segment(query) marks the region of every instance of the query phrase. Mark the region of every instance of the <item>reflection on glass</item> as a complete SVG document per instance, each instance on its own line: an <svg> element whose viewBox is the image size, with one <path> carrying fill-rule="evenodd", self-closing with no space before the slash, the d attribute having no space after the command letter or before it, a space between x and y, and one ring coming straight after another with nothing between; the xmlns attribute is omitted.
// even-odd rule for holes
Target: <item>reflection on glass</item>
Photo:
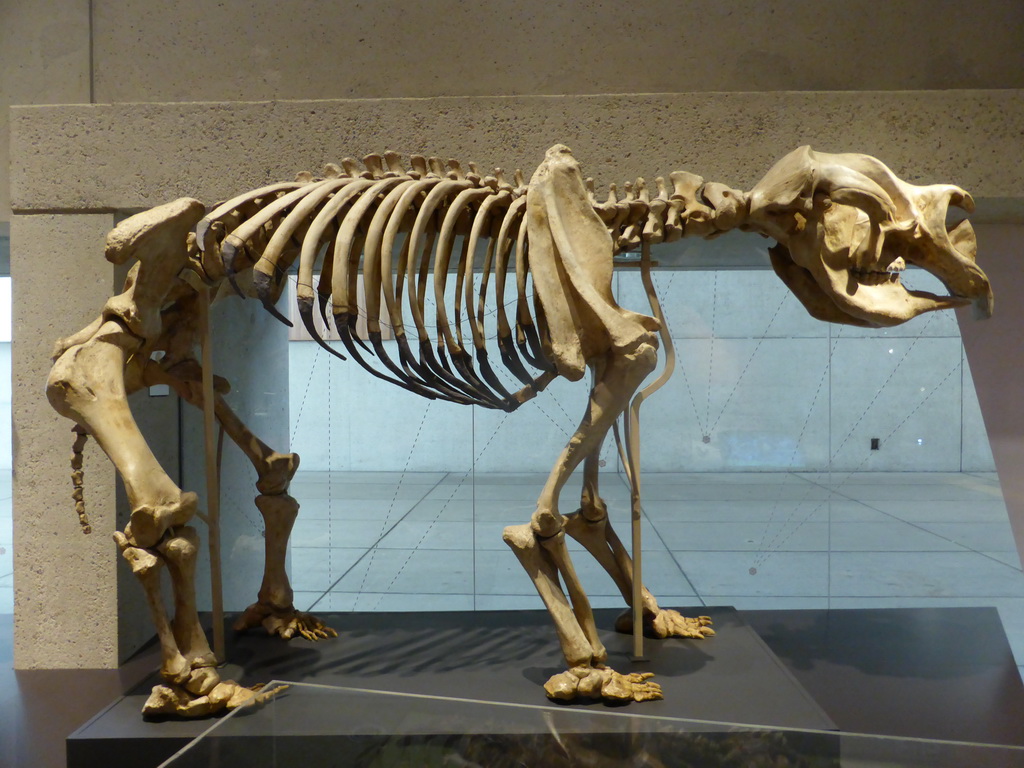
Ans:
<svg viewBox="0 0 1024 768"><path fill-rule="evenodd" d="M499 704L450 698L396 694L302 684L285 684L288 688L259 710L236 710L164 764L162 768L205 768L212 765L245 765L251 768L276 768L295 765L394 766L486 766L490 768L529 766L580 766L591 768L622 766L742 766L746 768L837 768L841 765L881 765L908 768L958 768L962 766L1011 768L1024 765L1024 748L878 737L834 732L770 728L741 724L643 716L635 712Z"/></svg>

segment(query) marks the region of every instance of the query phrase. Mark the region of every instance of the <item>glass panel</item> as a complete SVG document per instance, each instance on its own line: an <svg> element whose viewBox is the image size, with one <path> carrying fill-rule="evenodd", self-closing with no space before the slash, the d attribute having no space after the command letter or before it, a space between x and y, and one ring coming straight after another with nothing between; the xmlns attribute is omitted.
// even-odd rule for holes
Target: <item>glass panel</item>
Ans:
<svg viewBox="0 0 1024 768"><path fill-rule="evenodd" d="M1024 589L992 459L953 313L931 313L894 329L868 330L815 322L763 262L759 238L739 236L709 243L694 242L654 251L663 264L653 276L677 351L673 379L644 405L642 413L645 580L665 604L728 604L743 608L997 605L1012 628ZM292 566L299 608L321 610L463 610L541 608L535 590L500 538L505 525L526 523L555 459L582 417L590 382L558 380L513 414L425 400L366 374L354 361L340 362L311 340L290 342L290 444L304 459L292 490L303 506L292 540ZM601 492L616 530L628 541L629 490L612 438L603 444ZM570 544L595 607L622 604L613 580L574 544ZM622 306L649 313L637 270L618 269L613 288ZM509 390L517 387L495 348L492 315L484 317L495 371ZM563 512L576 509L579 474L562 493ZM911 269L905 279L916 288L930 290L928 275ZM690 263L729 265L730 269L681 268ZM385 339L384 350L397 360L397 344ZM428 290L428 326L434 316ZM966 568L971 578L953 577Z"/></svg>
<svg viewBox="0 0 1024 768"><path fill-rule="evenodd" d="M773 729L741 724L649 717L628 712L546 706L505 705L459 699L395 694L293 683L260 709L238 709L162 765L166 768L205 768L234 765L262 768L297 765L406 766L482 765L494 768L528 765L699 765L788 766L885 766L889 768L946 768L1024 765L1024 748L948 742L886 738L832 732Z"/></svg>

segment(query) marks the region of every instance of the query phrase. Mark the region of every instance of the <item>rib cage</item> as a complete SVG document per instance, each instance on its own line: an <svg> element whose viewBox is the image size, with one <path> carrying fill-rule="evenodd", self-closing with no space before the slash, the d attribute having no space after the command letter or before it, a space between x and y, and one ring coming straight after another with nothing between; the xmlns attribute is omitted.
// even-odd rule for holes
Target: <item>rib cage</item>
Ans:
<svg viewBox="0 0 1024 768"><path fill-rule="evenodd" d="M238 289L234 276L251 266L256 292L269 312L290 325L274 306L297 259L297 300L299 315L313 338L334 355L346 359L319 336L313 323L314 299L326 323L329 305L341 341L350 356L375 376L426 397L511 411L540 391L557 375L544 350L545 325L540 307L529 300L529 256L525 215L527 187L519 170L510 184L500 169L484 177L472 162L467 173L457 161L412 156L407 170L396 153L365 156L362 171L352 158L326 168L321 178L302 173L296 181L264 186L217 205L195 228L201 266L208 279L227 277ZM675 240L685 234L712 234L731 191L721 185L705 185L720 202L709 207L702 178L686 173L672 173L673 193L657 178L658 194L652 201L642 179L627 185L620 201L613 185L605 202L598 205L588 184L595 210L611 233L616 252L648 243ZM496 317L498 350L505 368L523 385L516 393L505 388L488 360L485 323L489 307ZM361 269L369 348L355 335L358 313L357 278ZM381 322L391 325L399 357L393 361L382 343ZM435 303L436 352L424 306L432 290ZM514 321L508 319L505 297L515 279ZM454 278L454 301L446 307L446 286ZM474 262L481 247L480 284L475 283ZM312 280L319 262L321 277L315 289ZM412 339L406 328L407 316L412 318Z"/></svg>
<svg viewBox="0 0 1024 768"><path fill-rule="evenodd" d="M284 320L273 306L283 289L288 270L298 261L297 298L299 314L312 336L334 355L345 358L320 338L313 323L314 299L326 322L328 307L346 352L374 375L425 397L511 411L541 390L553 377L552 366L545 356L526 291L525 184L517 171L513 187L499 170L484 178L472 164L468 174L453 160L446 167L436 158L411 157L412 170L403 169L396 154L364 157L365 172L348 159L343 170L329 165L320 179L303 174L297 181L260 187L215 207L197 226L196 237L207 275L216 270L209 257L218 254L228 279L251 265L257 294L269 311ZM505 388L488 359L484 324L489 302L496 314L498 347L505 366L523 386L514 393ZM358 316L357 275L362 271L369 348L354 335ZM510 270L516 281L515 324L506 317L505 298ZM382 341L381 323L391 324L399 357L393 361ZM482 245L485 252L480 284L476 286L472 259ZM425 317L425 302L432 290L436 307L435 319ZM449 310L445 301L445 286L454 278L455 300ZM319 263L321 278L314 289L313 278ZM431 336L430 325L436 330L436 352Z"/></svg>

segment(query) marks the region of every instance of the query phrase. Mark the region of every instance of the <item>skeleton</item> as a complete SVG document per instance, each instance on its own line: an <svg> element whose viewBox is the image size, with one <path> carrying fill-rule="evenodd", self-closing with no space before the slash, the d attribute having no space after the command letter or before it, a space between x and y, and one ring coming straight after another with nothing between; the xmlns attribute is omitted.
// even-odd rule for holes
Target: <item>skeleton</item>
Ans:
<svg viewBox="0 0 1024 768"><path fill-rule="evenodd" d="M222 397L228 384L202 368L195 355L209 293L253 292L273 314L290 268L297 264L297 312L315 339L337 357L345 357L318 337L313 313L331 314L346 354L381 379L429 398L513 411L559 376L578 381L589 368L593 380L584 418L555 464L528 523L506 528L503 537L522 563L553 619L568 668L545 684L549 697L641 700L662 697L650 674L621 674L609 668L587 598L564 543L568 533L609 572L631 608L619 623L620 629L694 638L713 635L709 619L662 609L634 575L634 562L611 527L598 488L598 454L607 433L629 409L624 454L639 509L636 409L657 383L633 397L656 365L659 337L670 355L671 346L649 276L650 246L688 236L714 237L736 228L770 236L772 267L813 316L831 322L877 327L897 324L927 311L974 304L981 316L991 313L992 295L985 274L974 264L975 240L968 220L946 227L948 205L974 210L970 195L954 185L914 186L901 181L879 161L860 154L822 154L803 146L781 159L749 193L678 171L649 190L642 178L598 202L568 148L553 146L527 186L518 170L510 183L499 168L486 177L474 166L413 156L407 169L393 152L328 166L322 175L256 188L212 208L187 197L128 218L109 234L106 255L114 264L135 260L123 293L110 299L92 325L57 343L47 391L52 406L76 423L75 506L83 521L80 453L85 434L91 435L117 466L132 508L130 522L114 539L147 593L160 642L164 683L155 688L144 712L202 716L263 695L221 679L196 613L194 577L197 535L188 522L197 514L197 496L179 489L160 467L134 422L125 396L143 387L167 383L185 400L211 412L257 470L257 505L266 522L266 565L257 601L238 618L236 629L263 626L273 634L318 639L336 634L315 617L295 610L283 558L299 504L287 493L299 456L266 447L231 411ZM620 308L611 293L613 256L640 249L653 317ZM899 275L911 263L940 277L949 296L905 290ZM485 323L488 306L495 312L500 363L522 386L512 392L503 385L488 356ZM567 515L559 510L560 491L574 470L584 466L580 508ZM168 567L176 610L170 620L161 599L159 568ZM362 274L368 345L356 336L358 274ZM398 352L393 360L381 340L383 326L391 326ZM426 317L426 296L437 301L433 321ZM448 281L454 281L454 304L445 306ZM436 348L427 325L436 327Z"/></svg>

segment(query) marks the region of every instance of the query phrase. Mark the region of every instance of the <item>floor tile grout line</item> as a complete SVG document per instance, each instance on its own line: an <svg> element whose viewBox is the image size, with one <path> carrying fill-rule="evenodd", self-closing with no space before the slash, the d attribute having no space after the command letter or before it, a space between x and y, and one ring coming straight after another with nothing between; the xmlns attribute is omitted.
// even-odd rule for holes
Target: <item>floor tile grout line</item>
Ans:
<svg viewBox="0 0 1024 768"><path fill-rule="evenodd" d="M943 535L930 530L922 526L929 524L927 521L911 521L901 518L894 514L873 507L862 500L849 497L844 494L837 492L841 496L847 499L916 529L923 532L948 542L956 546L964 553L972 553L1005 565L1018 572L1024 572L1021 568L1003 562L982 551L963 543L955 541ZM933 521L938 524L942 524L942 521ZM922 551L920 550L908 550L912 551Z"/></svg>
<svg viewBox="0 0 1024 768"><path fill-rule="evenodd" d="M1002 565L1006 566L1019 573L1024 573L1024 568L1018 567L992 556L992 555L987 552L974 550L970 550L979 555Z"/></svg>
<svg viewBox="0 0 1024 768"><path fill-rule="evenodd" d="M979 555L1002 565L1008 565L1012 571L1020 571L1018 567L1004 561L980 548L968 546L923 526L933 523L942 524L943 520L927 521L914 521L903 519L896 513L888 512L873 506L872 499L864 500L849 494L855 493L855 489L848 486L845 493L833 491L810 478L794 473L785 473L795 475L801 482L825 488L836 495L840 499L880 515L886 520L896 523L903 523L917 529L923 534L936 537L937 540L947 543L952 548L941 550L920 549L916 550L897 549L893 550L866 549L835 550L834 552L855 555L892 554L917 554L921 556L951 554L961 555L966 554ZM701 552L707 550L682 550L670 548L666 542L657 522L648 515L646 509L642 513L660 540L661 544L670 555L696 598L701 599L699 592L693 585L680 565L672 554L678 552ZM445 473L440 480L429 486L426 491L395 523L391 528L378 538L373 546L377 547L383 538L392 532L396 526L407 520L414 510L418 509L427 496L434 492L437 487L449 479L451 473ZM836 598L877 599L885 599L889 598L898 599L926 599L933 596L927 595L862 595L840 596ZM1021 599L1012 593L988 596L994 599L1005 600ZM717 550L713 551L731 552L738 554L751 552L751 550ZM787 552L827 552L820 550L787 550ZM972 599L978 596L948 595L947 599L955 599L963 596ZM718 522L726 524L744 521L724 521L712 519L706 522ZM324 597L337 585L337 580L328 591L322 594L318 601ZM629 488L621 474L616 473L623 482L623 487ZM353 567L364 559L366 552L354 563ZM662 524L674 518L667 518L660 520ZM856 525L858 521L849 521L849 525ZM970 504L969 500L964 500L962 504ZM456 593L430 593L439 595ZM829 520L830 525L835 523L835 520ZM828 553L833 553L833 549L829 548ZM350 572L350 567L343 576ZM794 597L786 595L781 597Z"/></svg>
<svg viewBox="0 0 1024 768"><path fill-rule="evenodd" d="M891 513L873 506L865 500L853 497L842 491L824 486L814 481L809 481L846 500L864 507L870 510L912 527L918 530L948 542L958 547L965 552L969 552L993 559L984 552L980 551L935 532L922 527L923 521L910 521ZM829 519L830 533L832 521L830 514ZM1022 568L1014 568L1019 572ZM910 551L923 551L921 550L906 550ZM934 521L939 524L943 521Z"/></svg>
<svg viewBox="0 0 1024 768"><path fill-rule="evenodd" d="M865 549L861 550L833 550L833 554L852 554L857 555L874 554L933 555L955 555L962 556L975 554L988 557L985 552L979 552L972 550L919 550L897 549ZM677 548L668 550L671 552L713 554L747 554L757 550L745 549L681 549ZM828 554L829 550L821 548L817 549L793 550L780 550L788 554ZM990 557L988 559L999 560Z"/></svg>
<svg viewBox="0 0 1024 768"><path fill-rule="evenodd" d="M441 478L428 489L414 505L396 520L394 524L380 535L375 542L368 546L360 556L311 604L307 610L311 611L322 600L358 565L363 561L370 552L374 551L383 539L388 535L422 503L451 473L445 472Z"/></svg>

